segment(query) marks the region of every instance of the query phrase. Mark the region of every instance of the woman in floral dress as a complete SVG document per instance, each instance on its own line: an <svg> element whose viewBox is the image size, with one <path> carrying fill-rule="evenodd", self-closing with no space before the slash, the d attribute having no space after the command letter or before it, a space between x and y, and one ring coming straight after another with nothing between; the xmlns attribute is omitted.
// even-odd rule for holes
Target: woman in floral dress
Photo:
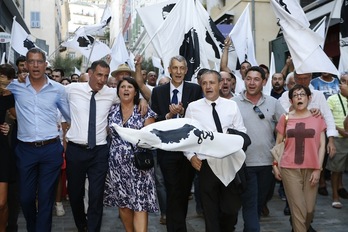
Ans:
<svg viewBox="0 0 348 232"><path fill-rule="evenodd" d="M121 126L134 129L139 129L155 121L155 114L149 107L147 112L143 118L137 109L139 100L139 88L135 80L129 77L121 79L117 87L117 92L120 99L121 103L114 105L110 110L108 121L112 137L111 141L109 163L109 169L107 174L104 198L104 204L107 206L119 207L119 213L126 231L147 231L148 217L148 212L157 212L158 210L156 198L156 194L154 172L153 168L145 171L137 169L134 164L134 151L138 151L142 148L137 148L135 144L131 144L120 137L111 125L115 123Z"/></svg>

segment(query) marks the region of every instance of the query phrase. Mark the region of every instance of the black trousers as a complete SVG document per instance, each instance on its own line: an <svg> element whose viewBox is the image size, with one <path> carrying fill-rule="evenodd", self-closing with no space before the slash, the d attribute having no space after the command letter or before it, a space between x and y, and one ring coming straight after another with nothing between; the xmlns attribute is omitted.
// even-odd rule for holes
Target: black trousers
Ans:
<svg viewBox="0 0 348 232"><path fill-rule="evenodd" d="M190 193L195 172L191 164L183 154L182 152L169 152L161 150L157 150L157 158L160 165L166 187L167 197L166 223L168 232L187 232L186 223L186 219L188 204L188 197Z"/></svg>
<svg viewBox="0 0 348 232"><path fill-rule="evenodd" d="M201 169L199 172L199 178L200 184L201 196L205 219L206 232L231 232L235 231L235 226L237 223L238 216L238 212L241 207L241 197L240 190L234 180L226 187L218 178L213 172L209 166L206 160L203 159Z"/></svg>
<svg viewBox="0 0 348 232"><path fill-rule="evenodd" d="M107 145L101 145L91 149L86 149L84 148L69 142L66 151L66 161L67 165L66 168L68 184L68 188L70 203L75 222L79 232L84 231L95 232L100 231L103 212L103 197L106 174L108 167L108 162L109 150ZM88 204L87 219L84 210L84 206L83 199L84 197L86 174L89 181L89 187L88 196L89 200Z"/></svg>

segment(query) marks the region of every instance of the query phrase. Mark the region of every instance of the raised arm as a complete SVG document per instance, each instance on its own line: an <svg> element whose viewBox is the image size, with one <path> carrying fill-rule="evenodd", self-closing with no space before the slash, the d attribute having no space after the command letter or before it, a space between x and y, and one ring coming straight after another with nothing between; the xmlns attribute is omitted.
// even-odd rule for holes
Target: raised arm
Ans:
<svg viewBox="0 0 348 232"><path fill-rule="evenodd" d="M136 73L135 78L136 81L139 87L140 91L142 95L146 100L148 102L150 101L151 95L151 91L146 85L142 76L141 69L142 71L141 65L143 60L142 56L138 55L135 58Z"/></svg>
<svg viewBox="0 0 348 232"><path fill-rule="evenodd" d="M232 42L229 36L227 36L226 40L225 38L224 46L225 44L223 51L220 64L220 71L225 71L229 73L231 73L231 71L228 67L228 56L229 50L228 52L230 45L231 47Z"/></svg>

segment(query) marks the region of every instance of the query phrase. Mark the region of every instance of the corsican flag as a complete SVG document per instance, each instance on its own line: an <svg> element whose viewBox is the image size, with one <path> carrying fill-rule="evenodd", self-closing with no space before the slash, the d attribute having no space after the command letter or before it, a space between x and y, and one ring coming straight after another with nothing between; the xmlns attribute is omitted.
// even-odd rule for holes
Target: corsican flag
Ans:
<svg viewBox="0 0 348 232"><path fill-rule="evenodd" d="M158 29L165 20L166 18L174 7L178 0L170 0L168 1L164 1L159 3L144 7L138 8L136 9L143 23L145 29L147 33L152 40L153 47L154 47L158 55L161 56L162 52L158 50L161 48L160 47L158 38L156 37L152 38L155 35Z"/></svg>
<svg viewBox="0 0 348 232"><path fill-rule="evenodd" d="M242 149L244 141L243 137L238 135L221 133L208 131L203 130L199 122L195 120L187 118L180 118L182 119L160 121L149 125L139 130L123 127L116 124L112 125L122 139L126 140L135 145L144 148L156 148L169 151L173 151L194 152L210 156L208 160L214 163L214 174L227 186L234 178L235 174L241 167L246 157ZM222 170L225 165L231 168L228 173L224 173Z"/></svg>
<svg viewBox="0 0 348 232"><path fill-rule="evenodd" d="M28 50L32 48L36 47L30 36L15 19L17 18L15 17L14 16L13 21L11 33L11 45L13 49L21 55L25 56Z"/></svg>
<svg viewBox="0 0 348 232"><path fill-rule="evenodd" d="M110 49L106 44L96 40L93 36L85 34L81 34L79 35L75 34L74 36L61 44L61 45L75 50L79 52L87 58L88 58L90 62L93 62L102 58L111 53Z"/></svg>
<svg viewBox="0 0 348 232"><path fill-rule="evenodd" d="M164 67L168 67L170 58L179 54L186 58L188 65L188 71L185 80L191 81L194 74L201 68L210 68L209 60L214 62L221 58L221 48L218 42L218 31L214 31L212 24L214 24L208 16L200 1L191 1L179 0L159 29L154 37L159 41L160 49L158 49L161 53L159 54L163 61Z"/></svg>
<svg viewBox="0 0 348 232"><path fill-rule="evenodd" d="M240 63L241 63L246 60L247 61L253 66L257 66L258 65L255 57L254 42L252 34L250 19L249 7L249 3L239 18L237 22L234 26L232 30L229 35L232 41L238 57Z"/></svg>
<svg viewBox="0 0 348 232"><path fill-rule="evenodd" d="M271 5L283 32L284 38L288 46L294 65L296 72L301 74L302 73L325 72L334 74L338 74L338 71L321 47L322 39L320 35L309 28L309 23L305 16L303 10L299 5L298 1L288 0L279 1L275 0L271 0Z"/></svg>

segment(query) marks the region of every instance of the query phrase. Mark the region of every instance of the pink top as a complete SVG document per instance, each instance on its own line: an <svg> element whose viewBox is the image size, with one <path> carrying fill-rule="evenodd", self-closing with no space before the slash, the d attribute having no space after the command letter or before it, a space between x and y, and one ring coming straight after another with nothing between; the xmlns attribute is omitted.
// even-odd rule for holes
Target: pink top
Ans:
<svg viewBox="0 0 348 232"><path fill-rule="evenodd" d="M306 118L294 119L289 119L287 123L286 130L287 138L286 138L284 154L283 155L280 162L280 167L293 169L297 168L306 169L320 169L319 160L319 154L318 154L320 143L320 133L326 129L326 123L322 117L315 117L311 116ZM285 115L282 115L278 123L276 128L279 133L283 134L284 132Z"/></svg>

